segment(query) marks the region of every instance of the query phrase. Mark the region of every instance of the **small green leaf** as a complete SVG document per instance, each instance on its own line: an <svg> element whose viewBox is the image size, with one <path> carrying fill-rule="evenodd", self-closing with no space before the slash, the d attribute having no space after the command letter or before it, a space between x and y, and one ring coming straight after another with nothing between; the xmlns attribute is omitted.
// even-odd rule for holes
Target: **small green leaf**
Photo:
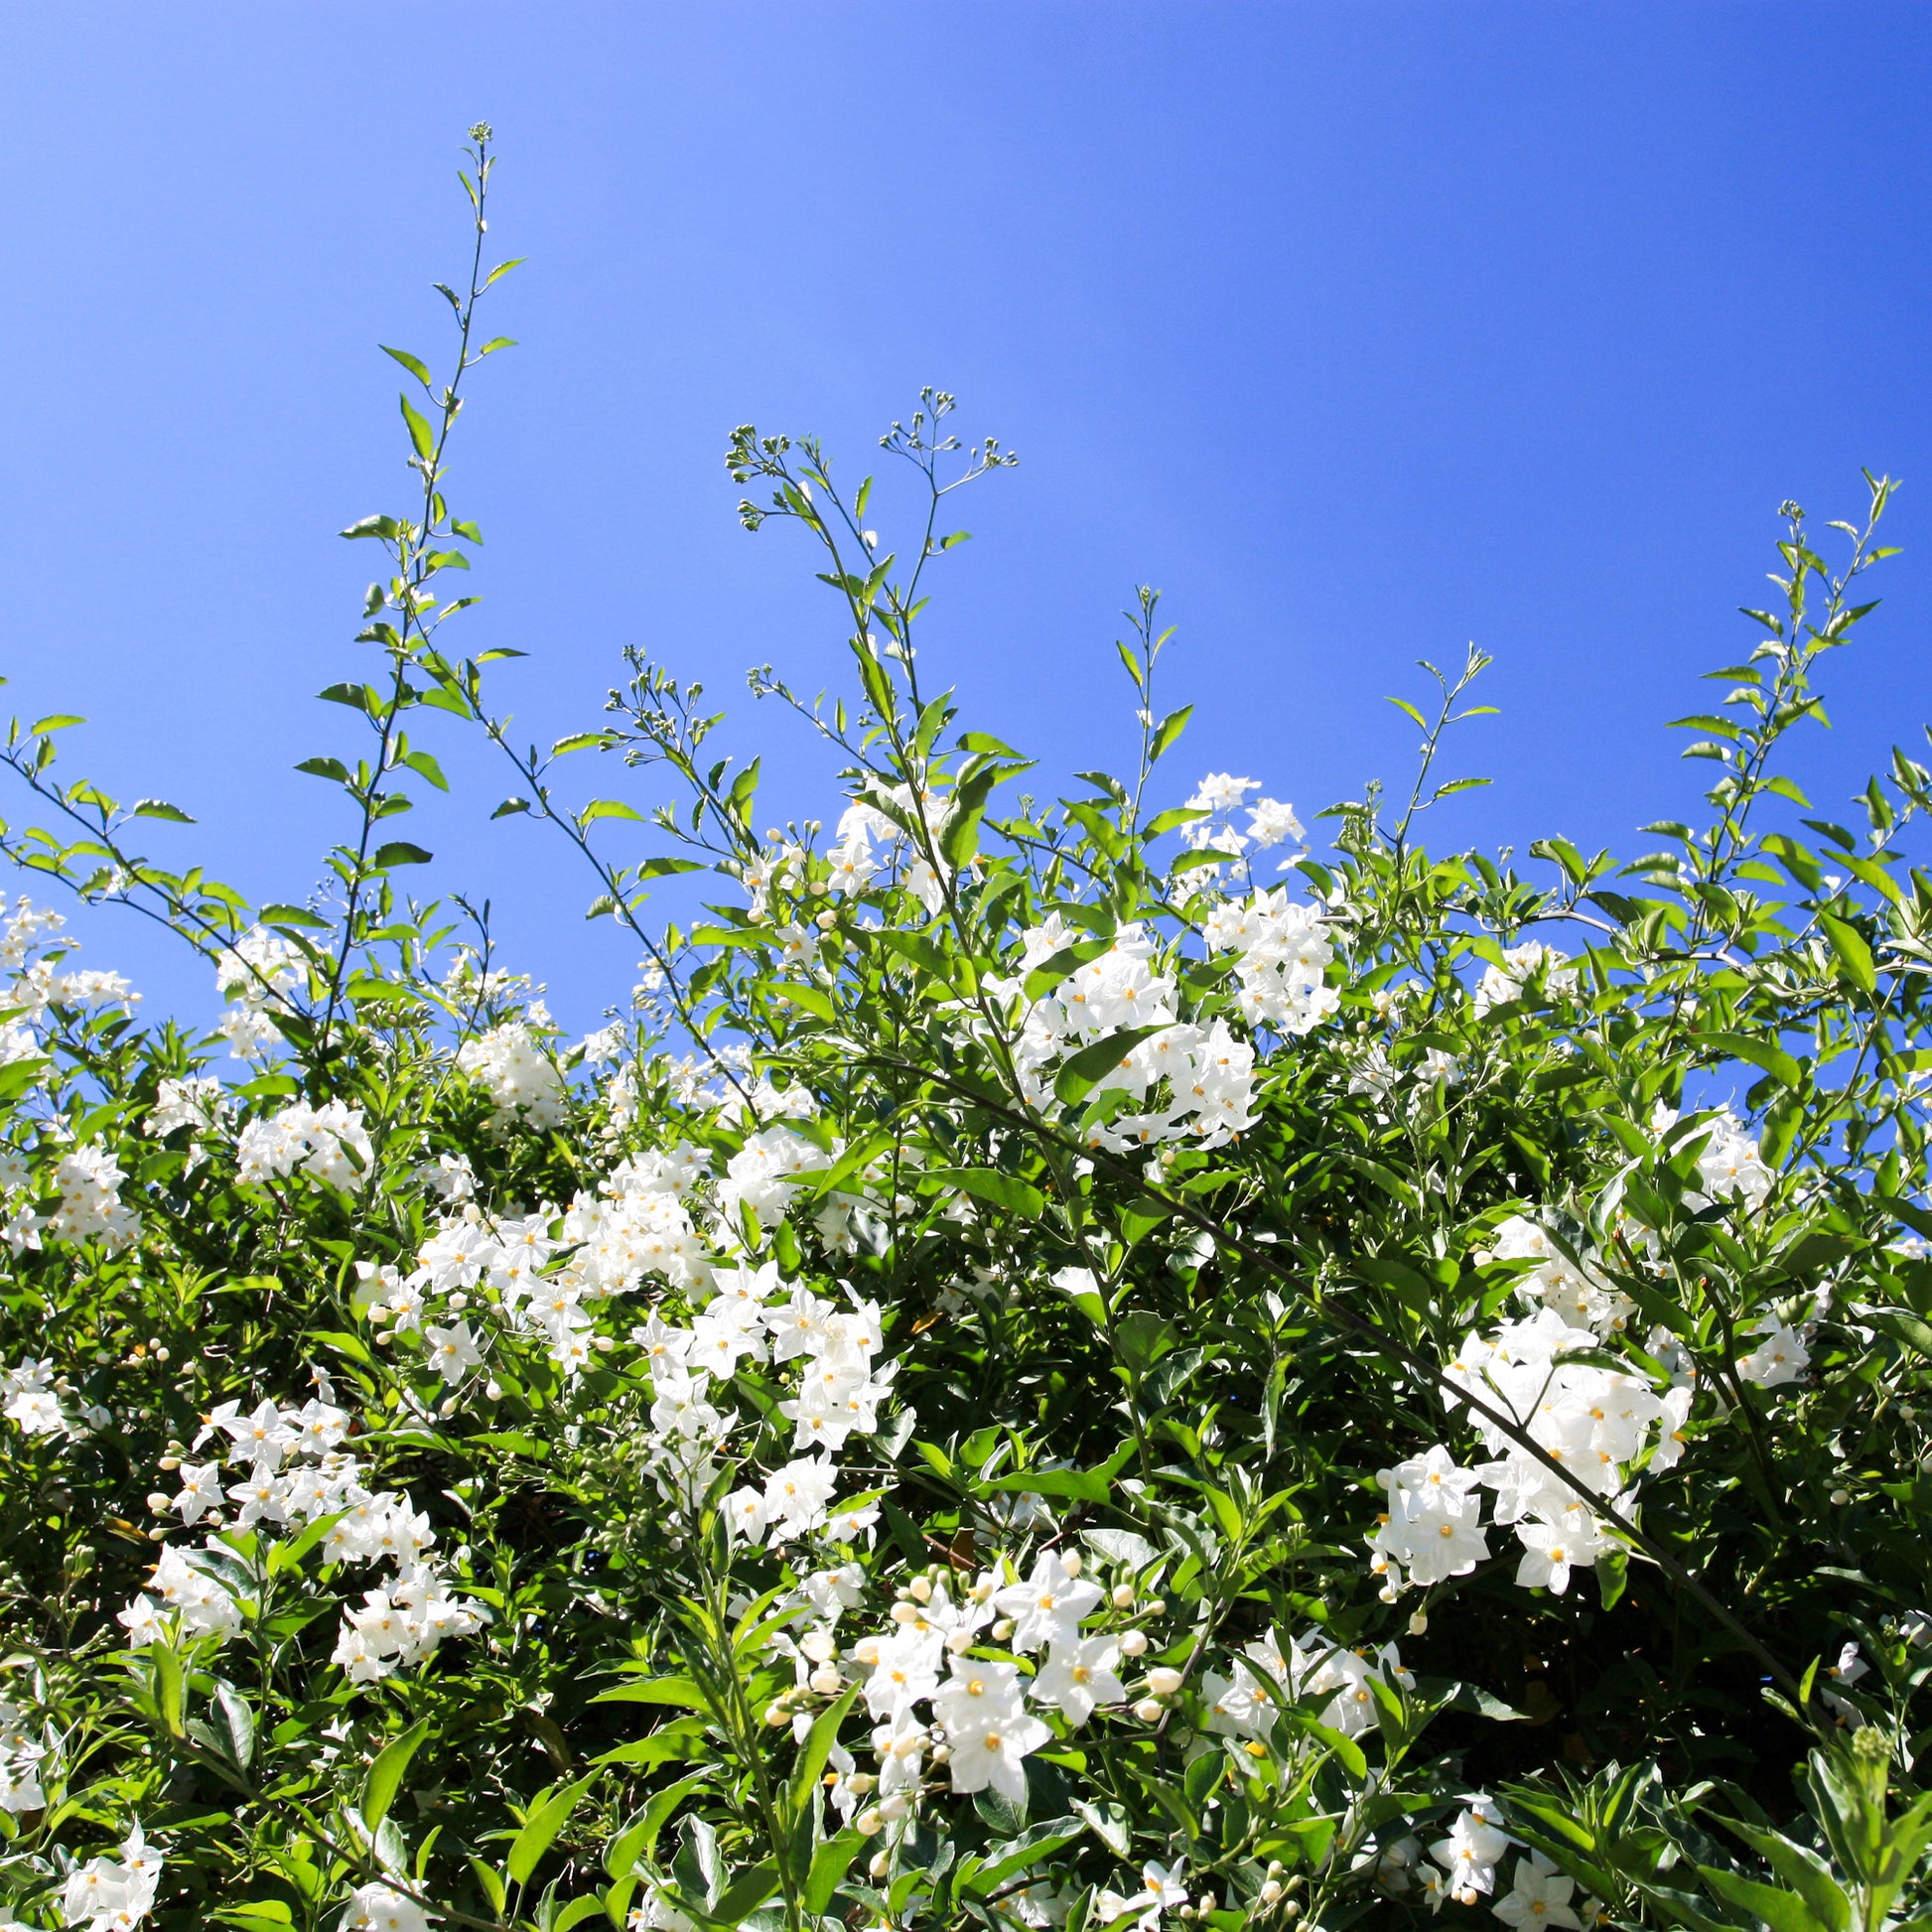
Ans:
<svg viewBox="0 0 1932 1932"><path fill-rule="evenodd" d="M149 798L137 801L132 808L132 816L158 819L185 824L192 824L198 822L183 809L161 800Z"/></svg>
<svg viewBox="0 0 1932 1932"><path fill-rule="evenodd" d="M433 379L427 366L414 354L386 345L379 345L384 353L390 356L413 375L429 391L433 389Z"/></svg>
<svg viewBox="0 0 1932 1932"><path fill-rule="evenodd" d="M379 871L398 866L429 863L433 856L429 851L406 841L392 841L384 844L378 848L370 862L371 869Z"/></svg>

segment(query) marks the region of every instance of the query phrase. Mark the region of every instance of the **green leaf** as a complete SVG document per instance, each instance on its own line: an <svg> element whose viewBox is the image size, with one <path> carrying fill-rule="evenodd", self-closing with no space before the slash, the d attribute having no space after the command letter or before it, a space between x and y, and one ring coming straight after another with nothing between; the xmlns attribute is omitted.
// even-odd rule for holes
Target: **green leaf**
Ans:
<svg viewBox="0 0 1932 1932"><path fill-rule="evenodd" d="M862 1686L854 1684L820 1714L807 1736L793 1771L790 1786L790 1801L794 1817L802 1815L809 1806L811 1790L822 1772L841 1725L860 1694Z"/></svg>
<svg viewBox="0 0 1932 1932"><path fill-rule="evenodd" d="M1044 1497L1100 1504L1108 1501L1114 1480L1136 1451L1132 1441L1122 1444L1103 1465L1091 1470L1032 1469L986 1480L976 1485L980 1490L1036 1494Z"/></svg>
<svg viewBox="0 0 1932 1932"><path fill-rule="evenodd" d="M801 1900L807 1912L819 1915L827 1913L838 1886L866 1842L863 1835L850 1827L816 1846L801 1893Z"/></svg>
<svg viewBox="0 0 1932 1932"><path fill-rule="evenodd" d="M535 1867L560 1833L594 1778L588 1776L575 1782L550 1788L538 1796L510 1847L505 1867L512 1882L526 1884Z"/></svg>
<svg viewBox="0 0 1932 1932"><path fill-rule="evenodd" d="M612 1842L605 1855L605 1869L612 1878L621 1879L629 1875L640 1859L650 1856L656 1839L677 1806L713 1774L709 1767L684 1777L652 1796L637 1819Z"/></svg>
<svg viewBox="0 0 1932 1932"><path fill-rule="evenodd" d="M36 722L29 730L29 736L37 737L85 723L84 717L69 714L50 714Z"/></svg>
<svg viewBox="0 0 1932 1932"><path fill-rule="evenodd" d="M405 865L425 864L431 862L433 855L419 846L405 841L392 841L379 846L370 862L371 869L377 871Z"/></svg>
<svg viewBox="0 0 1932 1932"><path fill-rule="evenodd" d="M164 1727L177 1739L186 1735L184 1717L185 1685L180 1661L170 1645L158 1641L148 1648L154 1671L154 1691L157 1709Z"/></svg>
<svg viewBox="0 0 1932 1932"><path fill-rule="evenodd" d="M1155 732L1149 753L1150 762L1157 761L1170 750L1182 734L1191 718L1194 707L1190 705L1180 708L1164 719Z"/></svg>
<svg viewBox="0 0 1932 1932"><path fill-rule="evenodd" d="M439 789L447 792L450 787L437 761L428 752L412 751L405 755L400 761L423 776Z"/></svg>
<svg viewBox="0 0 1932 1932"><path fill-rule="evenodd" d="M748 1917L768 1899L779 1887L779 1867L775 1860L767 1859L742 1873L704 1914L712 1923L738 1931Z"/></svg>
<svg viewBox="0 0 1932 1932"><path fill-rule="evenodd" d="M1121 1031L1089 1044L1062 1062L1054 1084L1055 1094L1065 1106L1077 1105L1109 1074L1121 1066L1139 1044L1168 1030L1165 1024Z"/></svg>
<svg viewBox="0 0 1932 1932"><path fill-rule="evenodd" d="M418 1722L383 1747L372 1762L363 1785L359 1809L371 1838L379 1831L390 1810L410 1761L428 1735L430 1722L426 1719Z"/></svg>
<svg viewBox="0 0 1932 1932"><path fill-rule="evenodd" d="M406 424L416 455L426 463L433 459L435 447L433 432L429 423L405 396L399 398L401 413Z"/></svg>
<svg viewBox="0 0 1932 1932"><path fill-rule="evenodd" d="M161 800L149 798L137 801L132 808L132 816L157 819L186 824L193 824L198 822L183 809Z"/></svg>
<svg viewBox="0 0 1932 1932"><path fill-rule="evenodd" d="M1840 976L1868 996L1876 991L1876 978L1871 952L1864 939L1852 924L1822 910L1818 916L1840 968Z"/></svg>
<svg viewBox="0 0 1932 1932"><path fill-rule="evenodd" d="M257 916L264 923L326 930L330 924L329 920L309 909L281 903L269 903L260 907Z"/></svg>
<svg viewBox="0 0 1932 1932"><path fill-rule="evenodd" d="M1046 1212L1046 1201L1038 1189L1015 1176L995 1169L933 1169L925 1171L924 1179L947 1185L1003 1208L1023 1221L1038 1221Z"/></svg>
<svg viewBox="0 0 1932 1932"><path fill-rule="evenodd" d="M433 389L433 379L427 366L416 356L408 352L386 345L379 345L383 352L391 357L418 379L427 391Z"/></svg>
<svg viewBox="0 0 1932 1932"><path fill-rule="evenodd" d="M579 827L587 827L598 820L616 818L644 822L644 815L631 806L621 801L610 799L592 800L578 815Z"/></svg>
<svg viewBox="0 0 1932 1932"><path fill-rule="evenodd" d="M1811 1912L1830 1932L1850 1932L1852 1917L1850 1901L1818 1855L1773 1832L1726 1817L1721 1822L1761 1855L1774 1871L1801 1896Z"/></svg>
<svg viewBox="0 0 1932 1932"><path fill-rule="evenodd" d="M1769 1073L1787 1088L1796 1089L1803 1083L1803 1072L1797 1061L1770 1040L1734 1034L1699 1035L1696 1043L1702 1049L1717 1052L1754 1065Z"/></svg>
<svg viewBox="0 0 1932 1932"><path fill-rule="evenodd" d="M1758 1883L1718 1867L1699 1865L1697 1869L1711 1891L1726 1902L1751 1912L1774 1932L1834 1932L1833 1928L1814 1914L1798 1894Z"/></svg>
<svg viewBox="0 0 1932 1932"><path fill-rule="evenodd" d="M490 815L492 819L520 813L526 813L531 810L530 801L518 796L513 796L504 800Z"/></svg>

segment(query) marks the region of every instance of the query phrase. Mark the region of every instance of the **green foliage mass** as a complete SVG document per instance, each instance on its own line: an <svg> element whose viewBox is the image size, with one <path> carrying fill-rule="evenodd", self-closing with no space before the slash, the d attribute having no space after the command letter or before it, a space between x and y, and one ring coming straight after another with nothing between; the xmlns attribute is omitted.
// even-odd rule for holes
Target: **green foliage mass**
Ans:
<svg viewBox="0 0 1932 1932"><path fill-rule="evenodd" d="M264 904L144 856L144 821L188 814L62 776L59 717L13 727L4 758L39 809L0 840L31 881L160 920L206 957L228 1001L218 1032L149 1025L25 902L6 934L0 1076L0 1893L18 1925L616 1927L1396 1926L1424 1920L1863 1931L1924 1921L1927 1524L1923 1407L1932 1328L1925 1159L1932 883L1909 851L1932 781L1901 750L1847 828L1817 817L1782 764L1788 738L1822 717L1817 667L1863 623L1888 482L1823 544L1787 504L1777 591L1687 753L1714 766L1707 813L1630 863L1539 840L1528 868L1421 843L1479 657L1437 682L1413 786L1333 807L1326 847L1224 773L1164 809L1186 711L1161 715L1158 597L1141 593L1121 651L1142 736L1138 768L1051 803L1026 795L1027 756L962 719L915 649L930 572L957 543L945 499L1013 459L954 439L943 393L882 439L923 497L896 552L818 444L739 430L728 453L747 527L796 526L851 641L852 695L807 703L767 665L751 682L835 753L845 818L758 833L758 764L724 756L701 690L637 653L599 730L521 751L493 706L496 650L466 658L445 635L481 534L444 500L447 450L482 342L488 130L464 172L476 229L449 379L397 349L415 503L345 531L386 559L365 603L370 677L322 694L358 715L361 750L303 764L343 793L348 829L312 903ZM505 803L559 833L644 955L640 986L601 1035L573 1045L493 952L486 909L408 896L407 785L445 786L434 734L468 730L516 767ZM568 801L581 754L658 782L667 802ZM690 872L714 900L687 930L646 915L656 881Z"/></svg>

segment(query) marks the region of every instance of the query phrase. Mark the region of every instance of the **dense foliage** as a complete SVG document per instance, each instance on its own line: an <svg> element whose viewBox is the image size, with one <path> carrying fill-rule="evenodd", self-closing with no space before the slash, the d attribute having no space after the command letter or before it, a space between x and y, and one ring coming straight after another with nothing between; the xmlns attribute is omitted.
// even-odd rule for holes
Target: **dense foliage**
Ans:
<svg viewBox="0 0 1932 1932"><path fill-rule="evenodd" d="M887 1927L1465 1923L1864 1929L1908 1920L1932 1811L1916 1775L1929 1713L1923 1416L1932 1312L1924 1185L1932 883L1908 857L1932 778L1899 752L1849 829L1812 817L1780 755L1819 710L1815 669L1857 629L1887 483L1831 561L1789 505L1776 589L1689 754L1712 761L1709 812L1628 865L1543 840L1530 871L1418 842L1478 659L1439 680L1413 788L1334 807L1327 849L1245 776L1168 781L1186 710L1161 716L1158 600L1143 592L1120 650L1141 732L1138 767L1050 805L1022 794L1026 756L960 719L913 644L951 494L1011 460L953 440L942 394L883 440L924 490L924 515L894 553L818 445L739 430L729 451L745 523L797 526L852 641L853 696L807 704L765 666L752 685L817 733L841 764L838 819L758 832L758 766L722 755L700 691L638 655L596 731L520 753L492 708L490 661L449 641L479 533L445 502L446 450L481 341L487 129L466 171L477 235L448 381L399 350L416 503L345 531L387 555L360 633L376 671L324 693L359 720L361 749L309 760L348 812L327 895L268 905L143 855L144 823L187 816L59 775L60 717L13 729L4 756L45 821L0 840L37 881L160 919L205 955L224 1009L213 1031L143 1025L126 981L76 964L58 915L23 897L4 933L0 1499L0 1893L16 1927ZM593 910L636 935L641 979L603 1031L569 1043L469 907L407 897L406 785L444 783L429 729L482 731L517 769L511 811L545 820L595 874ZM657 810L558 790L591 753L673 792ZM709 872L699 923L645 923L653 881Z"/></svg>

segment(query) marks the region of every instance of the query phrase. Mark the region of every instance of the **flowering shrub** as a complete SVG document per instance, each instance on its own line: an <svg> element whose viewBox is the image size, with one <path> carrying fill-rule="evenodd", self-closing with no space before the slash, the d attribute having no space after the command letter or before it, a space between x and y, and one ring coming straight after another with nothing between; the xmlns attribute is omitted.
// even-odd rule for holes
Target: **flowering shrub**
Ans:
<svg viewBox="0 0 1932 1932"><path fill-rule="evenodd" d="M836 818L758 832L756 766L718 756L699 691L637 654L600 729L519 754L485 688L503 651L458 654L447 588L480 537L444 500L446 450L480 344L486 129L466 173L477 237L448 380L399 350L416 504L345 531L386 554L361 633L382 678L331 688L367 732L360 755L308 760L347 808L327 896L267 905L145 856L144 824L187 814L57 775L60 717L13 728L3 756L47 820L0 841L37 884L160 918L207 960L211 1010L193 1026L143 1024L124 979L77 965L58 911L24 897L0 935L0 1163L6 1266L0 1329L0 1894L14 1927L703 1928L1409 1925L1880 1928L1923 1903L1927 1644L1922 1409L1932 1333L1924 1166L1932 885L1907 854L1932 778L1900 751L1850 829L1812 817L1779 755L1817 706L1815 667L1857 628L1885 483L1835 566L1789 511L1779 596L1690 752L1717 766L1707 816L1628 864L1540 840L1534 873L1418 843L1478 657L1441 686L1409 798L1338 805L1324 849L1253 778L1168 779L1187 714L1155 704L1167 636L1145 592L1122 650L1141 742L1136 769L1052 805L1010 793L1030 762L929 686L914 644L946 496L1012 461L953 441L943 394L884 439L927 493L909 554L889 554L819 446L740 429L729 451L746 526L798 525L850 632L857 695L814 707L764 666L752 684L837 751ZM442 784L428 725L480 732L516 770L505 802L558 834L643 956L629 999L574 1043L489 940L395 884L426 852L384 836L415 778ZM665 802L564 801L561 761L591 752L654 776ZM689 928L645 921L652 882L694 872L710 889Z"/></svg>

